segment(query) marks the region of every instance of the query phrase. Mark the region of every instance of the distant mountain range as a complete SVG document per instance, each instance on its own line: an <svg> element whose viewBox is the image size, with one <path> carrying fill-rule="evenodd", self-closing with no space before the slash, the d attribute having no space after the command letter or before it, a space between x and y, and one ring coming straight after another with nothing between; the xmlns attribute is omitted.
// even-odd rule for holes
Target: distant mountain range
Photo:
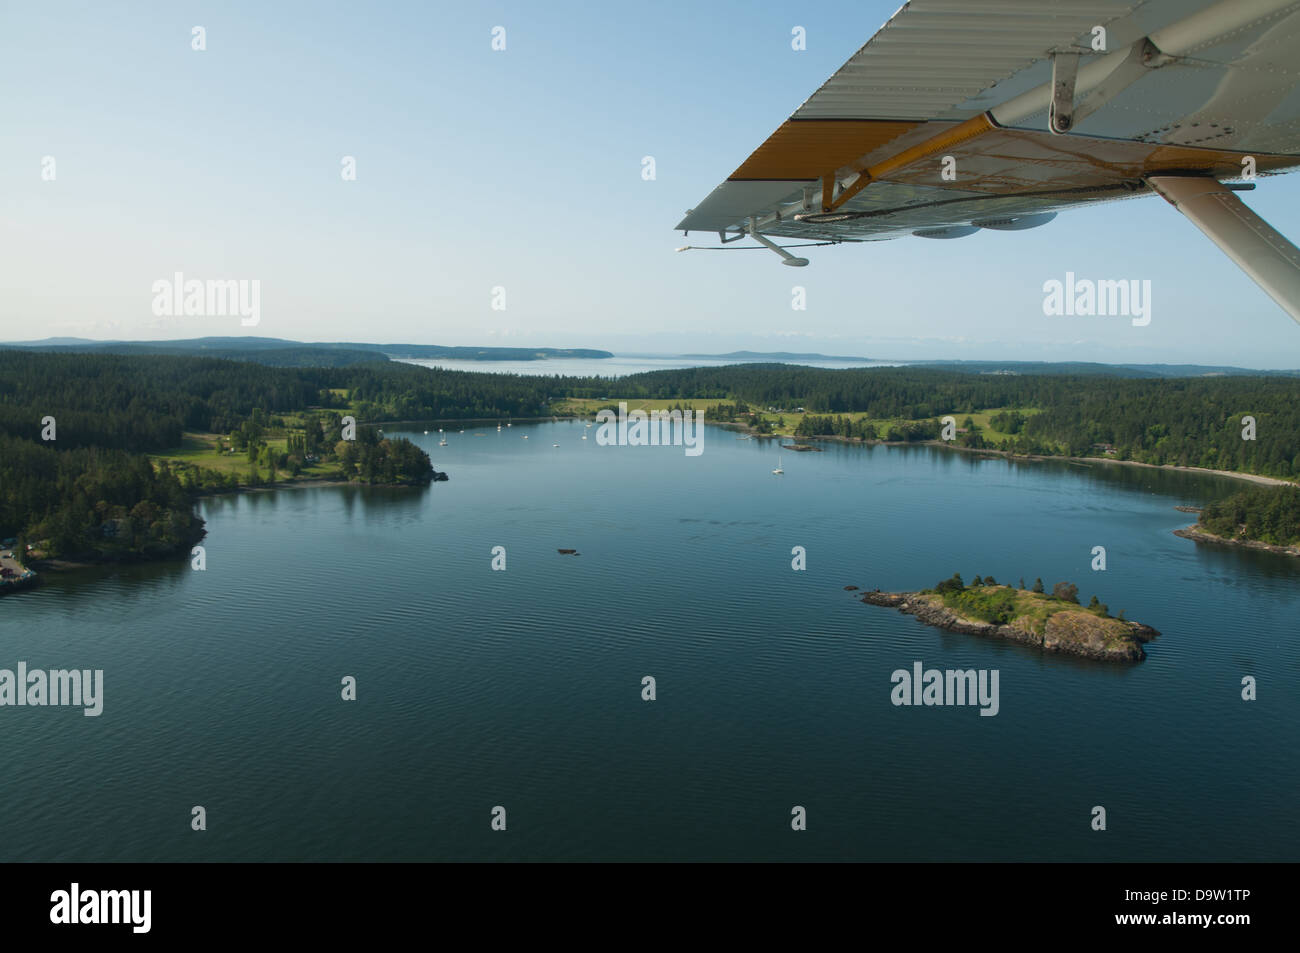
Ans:
<svg viewBox="0 0 1300 953"><path fill-rule="evenodd" d="M0 347L26 348L43 351L130 354L179 354L252 361L275 366L337 366L394 359L439 359L474 361L531 361L558 358L605 359L613 356L611 352L592 349L486 347L451 347L415 344L381 344L338 342L319 342L307 343L267 337L207 337L169 341L100 341L77 338L51 338L37 341L0 344Z"/></svg>

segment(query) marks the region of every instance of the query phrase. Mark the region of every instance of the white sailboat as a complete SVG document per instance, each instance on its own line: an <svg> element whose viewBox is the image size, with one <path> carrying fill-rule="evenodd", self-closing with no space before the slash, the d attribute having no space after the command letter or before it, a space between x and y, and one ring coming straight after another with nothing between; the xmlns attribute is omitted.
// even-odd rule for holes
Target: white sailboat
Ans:
<svg viewBox="0 0 1300 953"><path fill-rule="evenodd" d="M781 457L782 456L778 455L778 467L772 470L772 473L776 475L783 475L784 471L781 464Z"/></svg>

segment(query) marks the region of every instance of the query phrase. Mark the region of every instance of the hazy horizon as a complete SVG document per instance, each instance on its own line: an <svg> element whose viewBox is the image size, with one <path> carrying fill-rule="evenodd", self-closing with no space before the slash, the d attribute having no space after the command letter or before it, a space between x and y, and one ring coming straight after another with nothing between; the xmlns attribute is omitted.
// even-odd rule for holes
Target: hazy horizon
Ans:
<svg viewBox="0 0 1300 953"><path fill-rule="evenodd" d="M787 353L805 355L828 361L860 362L864 367L906 363L985 363L1093 363L1106 365L1203 366L1265 371L1300 370L1300 359L1291 364L1279 363L1271 366L1235 364L1223 361L1180 361L1123 359L1091 361L1076 357L1036 358L997 356L986 357L929 355L903 357L893 354L866 354L830 353L816 350L773 347L766 352L750 347L737 347L726 351L618 350L598 343L582 342L559 344L552 343L478 342L454 345L441 341L368 340L353 338L346 341L324 339L295 341L267 335L234 334L205 336L233 340L245 338L263 338L267 340L283 340L306 346L351 343L371 345L403 345L494 348L510 348L525 350L583 348L610 352L610 358L569 356L537 359L540 361L564 362L600 361L624 359L719 359L744 350L759 355ZM97 344L167 342L192 340L188 337L91 338L74 336L57 336L49 338L16 341L0 341L0 347L35 346L59 346L60 341ZM422 358L408 361L419 364L448 360L458 364L492 363L460 359Z"/></svg>
<svg viewBox="0 0 1300 953"><path fill-rule="evenodd" d="M509 3L485 10L394 2L365 7L141 2L124 9L52 3L9 9L0 43L0 74L11 93L0 106L7 146L0 154L6 270L0 277L0 315L9 337L85 336L131 340L247 333L238 317L158 315L151 307L154 282L172 279L260 281L260 333L295 340L360 340L603 348L620 353L713 353L784 350L915 360L935 359L1226 364L1272 370L1300 365L1300 327L1176 211L1154 196L1068 211L1043 228L938 242L914 238L809 249L810 267L786 269L769 253L673 252L681 244L717 245L715 235L674 232L673 226L731 173L895 11L897 0L828 3L814 11L725 2L701 7L680 1L618 11L561 0L543 10ZM1069 273L1088 279L1152 281L1151 324L1136 328L1124 317L1045 317L1043 285ZM1300 236L1300 175L1264 176L1245 200L1286 235ZM713 64L755 61L740 88ZM806 30L807 49L790 47L795 25ZM792 309L793 287L806 291L806 311ZM491 49L495 27L505 27L506 49ZM206 48L192 49L192 29L202 25ZM655 161L654 179L641 176L647 156Z"/></svg>

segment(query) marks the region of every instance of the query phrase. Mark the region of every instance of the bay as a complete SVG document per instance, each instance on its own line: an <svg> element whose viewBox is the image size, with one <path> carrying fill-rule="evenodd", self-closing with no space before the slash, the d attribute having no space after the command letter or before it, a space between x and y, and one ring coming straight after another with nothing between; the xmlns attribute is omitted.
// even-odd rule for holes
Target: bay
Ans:
<svg viewBox="0 0 1300 953"><path fill-rule="evenodd" d="M403 429L451 479L425 488L302 487L205 498L207 569L151 564L67 573L0 602L0 666L103 668L106 699L100 718L58 708L0 708L0 856L5 860L1292 860L1300 847L1297 789L1299 559L1200 545L1171 535L1194 518L1172 508L1219 498L1244 485L1224 478L1114 465L1008 461L937 449L823 444L824 453L783 453L784 477L773 476L778 446L708 426L703 455L688 458L679 447L600 447L580 422L562 421L436 435ZM862 605L843 586L910 590L953 574L1066 581L1163 633L1137 666L1096 663L933 629L891 610ZM980 718L977 707L893 707L890 674L919 660L927 667L999 670L999 714ZM1241 700L1242 676L1258 678L1259 701ZM206 808L208 830L190 830L191 806ZM340 699L340 679L357 678L357 701ZM790 830L793 806L807 809L807 831ZM1089 569L1096 545L1107 547L1107 571ZM792 547L806 547L807 571L791 570ZM507 831L491 830L491 809L506 807ZM491 570L493 546L506 547L507 571ZM1095 805L1107 808L1107 831L1090 829ZM656 701L641 700L643 676L657 679Z"/></svg>

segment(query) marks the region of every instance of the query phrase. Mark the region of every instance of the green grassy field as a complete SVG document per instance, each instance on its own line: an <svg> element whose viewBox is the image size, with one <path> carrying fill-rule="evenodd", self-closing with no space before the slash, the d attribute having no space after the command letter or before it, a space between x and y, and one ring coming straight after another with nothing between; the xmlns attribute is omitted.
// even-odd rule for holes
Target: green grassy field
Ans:
<svg viewBox="0 0 1300 953"><path fill-rule="evenodd" d="M845 417L855 422L866 421L876 428L878 433L887 433L891 427L909 422L907 418L875 418L862 411L842 414L822 414L814 411L810 414L793 412L783 413L762 412L760 416L772 424L775 433L791 437L805 415L818 416ZM969 414L952 413L960 428L968 415L977 426L986 439L996 441L1008 439L1011 435L990 428L990 419L1001 413L1015 410L1027 417L1042 412L1037 408L1020 408L999 407L980 410ZM783 426L778 426L778 420L783 420Z"/></svg>
<svg viewBox="0 0 1300 953"><path fill-rule="evenodd" d="M965 615L987 621L1003 623L1010 620L997 616L1010 605L1010 617L1028 620L1032 631L1041 634L1045 632L1047 620L1057 612L1068 611L1086 612L1103 619L1112 618L1104 605L1093 608L1087 605L1055 599L1049 592L1037 593L1006 585L968 587L960 593L939 594L945 605Z"/></svg>
<svg viewBox="0 0 1300 953"><path fill-rule="evenodd" d="M565 398L552 404L552 411L557 415L592 416L601 407L625 401L629 410L665 410L677 405L691 409L704 411L707 421L708 411L719 404L735 404L735 399L650 399L613 396L607 400ZM990 419L1000 413L1015 410L1027 417L1041 412L1039 408L993 407L967 414L953 413L960 428L968 415L980 429L985 438L992 441L1002 441L1013 436L990 428ZM803 419L808 413L789 412L781 413L762 411L756 415L770 424L774 435L792 437ZM828 414L812 411L811 416L842 416L856 422L865 420L876 428L877 432L886 433L891 427L909 422L906 418L875 418L862 411L842 414Z"/></svg>
<svg viewBox="0 0 1300 953"><path fill-rule="evenodd" d="M243 452L217 454L214 450L219 440L225 448L230 446L224 435L188 431L184 433L181 447L168 452L151 454L150 459L183 463L218 472L224 475L234 474L243 484L252 466ZM297 479L319 478L332 476L337 468L332 465L318 464L304 467ZM277 452L284 452L287 444L287 435L265 437L266 443ZM288 481L292 479L287 472L277 471L277 480Z"/></svg>
<svg viewBox="0 0 1300 953"><path fill-rule="evenodd" d="M602 407L625 401L629 410L643 410L647 412L654 410L668 410L677 405L687 409L704 411L707 421L708 411L716 405L733 401L721 399L656 399L612 397L608 400L573 398L565 398L553 403L551 408L553 413L558 416L569 414L580 416L592 416Z"/></svg>

